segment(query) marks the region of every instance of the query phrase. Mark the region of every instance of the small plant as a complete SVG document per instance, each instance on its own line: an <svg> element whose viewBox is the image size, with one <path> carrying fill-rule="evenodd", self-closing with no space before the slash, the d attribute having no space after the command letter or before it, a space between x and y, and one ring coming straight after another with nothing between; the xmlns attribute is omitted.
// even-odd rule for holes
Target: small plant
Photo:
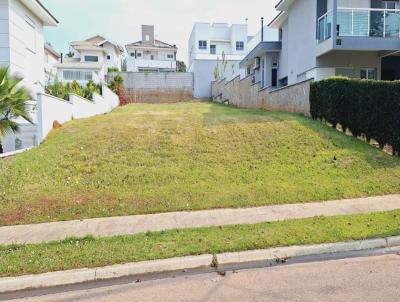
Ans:
<svg viewBox="0 0 400 302"><path fill-rule="evenodd" d="M119 69L115 67L111 67L109 68L108 69L108 73L114 73L119 72Z"/></svg>
<svg viewBox="0 0 400 302"><path fill-rule="evenodd" d="M118 74L119 75L116 75L109 85L109 88L115 93L119 96L121 106L128 105L126 104L132 103L132 99L128 96L126 94L124 87L124 82L122 76Z"/></svg>
<svg viewBox="0 0 400 302"><path fill-rule="evenodd" d="M102 94L102 90L101 85L95 83L91 80L84 86L80 85L76 80L71 83L64 83L56 79L54 82L46 87L46 92L51 95L65 100L69 100L69 93L73 93L86 99L93 100L93 93Z"/></svg>
<svg viewBox="0 0 400 302"><path fill-rule="evenodd" d="M19 85L23 79L8 74L8 67L0 67L0 137L4 136L8 133L13 132L19 132L19 124L13 120L16 118L21 117L27 121L32 123L29 113L29 106L28 102L33 99L29 92L23 87Z"/></svg>

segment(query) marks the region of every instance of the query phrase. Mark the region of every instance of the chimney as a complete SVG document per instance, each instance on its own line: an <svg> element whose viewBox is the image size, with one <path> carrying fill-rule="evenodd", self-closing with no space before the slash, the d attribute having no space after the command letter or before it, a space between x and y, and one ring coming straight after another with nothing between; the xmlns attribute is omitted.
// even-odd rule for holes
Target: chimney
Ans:
<svg viewBox="0 0 400 302"><path fill-rule="evenodd" d="M142 40L143 44L148 45L154 45L155 40L154 35L154 26L152 25L142 25Z"/></svg>

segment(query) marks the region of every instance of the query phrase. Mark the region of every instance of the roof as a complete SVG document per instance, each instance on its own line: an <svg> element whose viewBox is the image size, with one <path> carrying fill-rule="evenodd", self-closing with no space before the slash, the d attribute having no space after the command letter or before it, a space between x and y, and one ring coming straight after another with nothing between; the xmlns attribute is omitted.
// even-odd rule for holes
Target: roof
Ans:
<svg viewBox="0 0 400 302"><path fill-rule="evenodd" d="M255 58L260 56L264 53L269 52L280 52L282 47L282 42L280 41L275 41L271 42L260 42L244 59L240 62L240 66L241 68L245 66L251 61Z"/></svg>
<svg viewBox="0 0 400 302"><path fill-rule="evenodd" d="M29 9L42 21L45 26L56 26L59 22L49 11L39 0L21 0L22 3Z"/></svg>
<svg viewBox="0 0 400 302"><path fill-rule="evenodd" d="M45 42L44 49L51 54L56 58L59 59L57 58L61 58L61 55L52 48L51 46L46 43Z"/></svg>
<svg viewBox="0 0 400 302"><path fill-rule="evenodd" d="M167 43L163 42L159 40L155 40L154 43L154 45L150 45L147 43L143 43L143 41L140 41L136 42L126 45L126 47L139 47L154 48L173 49L177 49L176 45L171 45Z"/></svg>
<svg viewBox="0 0 400 302"><path fill-rule="evenodd" d="M89 47L93 49L93 48L102 47L104 44L109 43L113 45L118 51L123 52L124 50L122 46L121 46L117 43L100 35L97 35L82 41L75 41L70 43L71 47Z"/></svg>

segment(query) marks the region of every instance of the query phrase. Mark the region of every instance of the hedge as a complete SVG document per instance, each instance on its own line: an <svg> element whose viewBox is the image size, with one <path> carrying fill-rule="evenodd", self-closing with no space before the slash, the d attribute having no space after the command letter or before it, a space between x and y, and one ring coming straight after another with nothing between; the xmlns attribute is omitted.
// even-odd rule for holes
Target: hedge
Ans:
<svg viewBox="0 0 400 302"><path fill-rule="evenodd" d="M393 82L342 78L337 77L311 83L310 101L312 117L329 123L336 127L339 123L344 131L350 130L354 136L364 135L369 142L372 139L376 140L381 148L390 144L393 148L393 153L400 155L400 81Z"/></svg>

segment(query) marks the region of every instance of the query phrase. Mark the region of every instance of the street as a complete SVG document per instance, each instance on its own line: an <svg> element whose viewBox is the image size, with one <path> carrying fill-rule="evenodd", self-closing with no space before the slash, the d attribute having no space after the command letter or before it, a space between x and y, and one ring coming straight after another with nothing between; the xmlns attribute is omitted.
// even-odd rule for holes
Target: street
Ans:
<svg viewBox="0 0 400 302"><path fill-rule="evenodd" d="M384 255L379 256L297 264L264 268L244 270L236 272L230 270L225 274L209 273L122 285L115 285L94 289L74 291L18 300L29 302L82 301L86 302L151 301L289 301L385 301L400 301L400 255Z"/></svg>

